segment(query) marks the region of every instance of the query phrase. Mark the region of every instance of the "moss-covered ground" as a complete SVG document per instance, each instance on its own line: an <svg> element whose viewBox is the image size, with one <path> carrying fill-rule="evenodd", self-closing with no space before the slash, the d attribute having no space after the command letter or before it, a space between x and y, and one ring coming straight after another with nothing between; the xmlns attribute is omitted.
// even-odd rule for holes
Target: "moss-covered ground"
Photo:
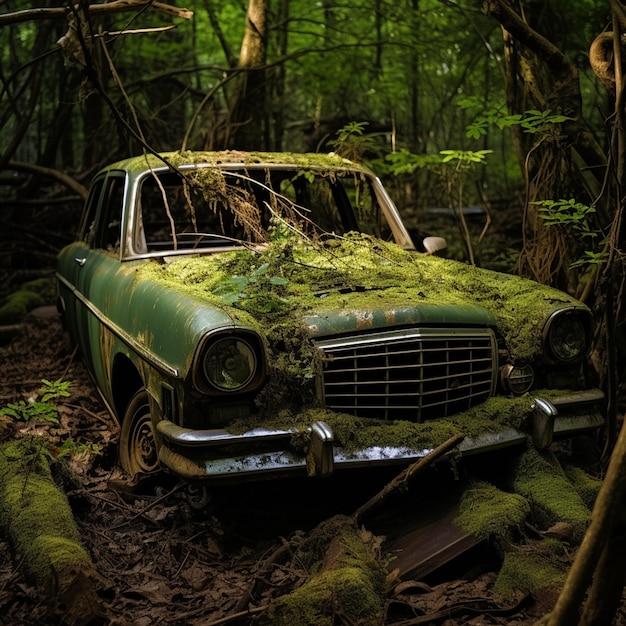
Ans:
<svg viewBox="0 0 626 626"><path fill-rule="evenodd" d="M385 564L377 554L375 538L365 531L359 531L349 519L338 516L318 526L303 544L297 557L309 566L311 575L307 582L290 593L277 598L270 606L269 616L273 626L332 626L337 623L358 624L362 626L374 626L381 623L383 610L387 575Z"/></svg>
<svg viewBox="0 0 626 626"><path fill-rule="evenodd" d="M0 305L0 325L16 324L22 321L26 314L37 307L54 302L55 288L54 281L50 278L41 278L23 283L18 290L8 295Z"/></svg>

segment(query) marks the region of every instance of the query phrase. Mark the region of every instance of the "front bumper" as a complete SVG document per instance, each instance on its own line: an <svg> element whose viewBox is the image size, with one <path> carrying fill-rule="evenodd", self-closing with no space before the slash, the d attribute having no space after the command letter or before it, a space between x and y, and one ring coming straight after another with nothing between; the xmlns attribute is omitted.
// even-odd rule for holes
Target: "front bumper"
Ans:
<svg viewBox="0 0 626 626"><path fill-rule="evenodd" d="M168 420L161 420L156 427L160 443L159 456L161 463L179 476L189 480L208 479L220 481L260 479L276 475L293 474L316 476L328 476L337 469L412 463L429 454L435 445L420 450L397 446L374 446L356 451L347 451L336 443L332 429L323 421L314 422L307 430L308 444L302 448L302 433L296 429L278 430L256 429L236 436L223 430L195 430L183 428ZM550 445L554 437L569 436L601 427L604 422L601 412L604 396L600 390L589 390L556 396L529 398L531 413L528 429L512 428L465 438L458 448L461 455L473 455L506 447L525 444L530 437L537 448L544 448ZM297 447L293 443L296 436L299 443Z"/></svg>

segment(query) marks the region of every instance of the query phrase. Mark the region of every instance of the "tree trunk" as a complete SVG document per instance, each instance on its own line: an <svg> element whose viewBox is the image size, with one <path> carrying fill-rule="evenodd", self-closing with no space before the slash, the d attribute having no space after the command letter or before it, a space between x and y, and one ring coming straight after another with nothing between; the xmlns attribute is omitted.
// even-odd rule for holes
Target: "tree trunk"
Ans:
<svg viewBox="0 0 626 626"><path fill-rule="evenodd" d="M237 70L241 73L236 83L236 92L231 114L229 136L226 143L228 147L240 150L260 150L267 146L266 99L266 73L265 66L267 54L267 0L249 0L244 37L242 42Z"/></svg>
<svg viewBox="0 0 626 626"><path fill-rule="evenodd" d="M581 181L585 179L575 161L575 147L581 132L582 99L577 68L555 45L533 29L527 22L518 0L484 0L483 11L498 21L503 29L507 103L510 114L522 114L531 110L545 111L573 118L565 123L551 125L546 129L531 133L515 126L512 133L518 159L526 177L525 240L519 266L520 272L531 276L540 282L557 286L579 296L579 276L570 269L572 241L566 240L564 231L555 226L545 227L534 202L539 201L575 198L580 202L591 204L592 200Z"/></svg>

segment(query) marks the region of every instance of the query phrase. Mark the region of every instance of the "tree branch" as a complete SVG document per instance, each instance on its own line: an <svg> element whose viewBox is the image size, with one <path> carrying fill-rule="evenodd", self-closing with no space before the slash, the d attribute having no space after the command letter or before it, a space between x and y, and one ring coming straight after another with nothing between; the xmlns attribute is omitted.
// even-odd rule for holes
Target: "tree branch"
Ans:
<svg viewBox="0 0 626 626"><path fill-rule="evenodd" d="M483 5L483 13L494 18L519 42L542 58L552 68L562 73L571 74L576 70L567 57L551 42L532 29L515 11L502 0L484 0Z"/></svg>
<svg viewBox="0 0 626 626"><path fill-rule="evenodd" d="M176 7L156 0L116 0L105 4L98 3L89 5L89 13L93 16L137 10L149 6L161 12L187 20L193 18L193 11L183 8ZM67 7L35 8L0 15L0 27L20 22L53 19L65 19L72 9Z"/></svg>
<svg viewBox="0 0 626 626"><path fill-rule="evenodd" d="M11 160L6 164L6 169L11 169L17 171L24 171L54 178L76 193L83 201L87 196L87 189L73 178L58 170L40 166L33 164Z"/></svg>

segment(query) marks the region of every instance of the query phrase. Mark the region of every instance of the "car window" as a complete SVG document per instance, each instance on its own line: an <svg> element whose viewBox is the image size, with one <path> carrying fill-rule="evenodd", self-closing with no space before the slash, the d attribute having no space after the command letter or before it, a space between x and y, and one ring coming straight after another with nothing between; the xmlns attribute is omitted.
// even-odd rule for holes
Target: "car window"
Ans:
<svg viewBox="0 0 626 626"><path fill-rule="evenodd" d="M124 176L118 175L110 175L106 180L102 205L102 213L99 222L99 229L95 236L95 247L104 249L115 252L119 251L122 234L122 220L124 193L125 180Z"/></svg>
<svg viewBox="0 0 626 626"><path fill-rule="evenodd" d="M85 241L88 245L93 245L94 241L97 208L104 182L104 177L94 181L90 187L89 193L83 214L79 236L80 240Z"/></svg>
<svg viewBox="0 0 626 626"><path fill-rule="evenodd" d="M292 226L310 236L332 233L342 235L350 231L360 231L380 237L390 237L390 232L367 177L357 173L321 173L283 168L270 169L220 170L208 168L182 176L173 172L148 174L142 182L139 195L141 220L136 230L141 240L135 246L140 253L238 244L242 241L256 243L267 242L272 218L284 219Z"/></svg>

